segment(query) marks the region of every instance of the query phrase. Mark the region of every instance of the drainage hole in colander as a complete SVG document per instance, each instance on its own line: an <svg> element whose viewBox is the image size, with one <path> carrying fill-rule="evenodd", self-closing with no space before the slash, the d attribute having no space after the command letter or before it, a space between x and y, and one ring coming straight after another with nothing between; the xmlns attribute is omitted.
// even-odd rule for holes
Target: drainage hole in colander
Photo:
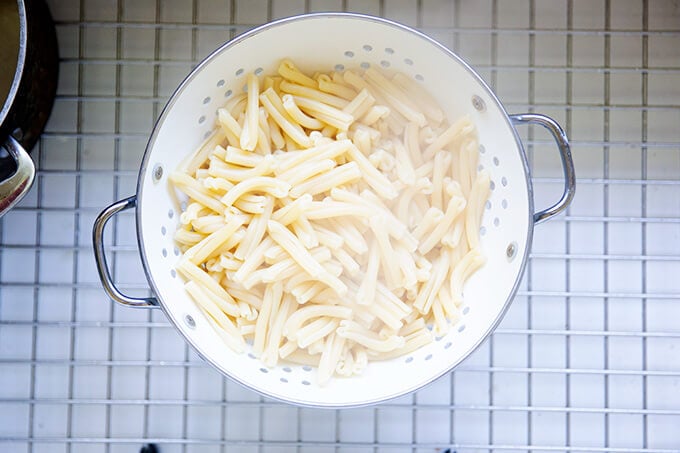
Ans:
<svg viewBox="0 0 680 453"><path fill-rule="evenodd" d="M244 73L244 69L243 68L239 68L235 73L236 76L240 76Z"/></svg>
<svg viewBox="0 0 680 453"><path fill-rule="evenodd" d="M242 87L241 91L244 93L247 93L247 84L244 84Z"/></svg>
<svg viewBox="0 0 680 453"><path fill-rule="evenodd" d="M480 112L484 112L486 108L486 106L484 100L480 97L476 95L473 95L471 101L474 108Z"/></svg>
<svg viewBox="0 0 680 453"><path fill-rule="evenodd" d="M486 210L490 210L492 206L491 202L488 199L485 204L485 206Z"/></svg>
<svg viewBox="0 0 680 453"><path fill-rule="evenodd" d="M225 80L224 79L220 79L215 86L220 87L224 86L225 82Z"/></svg>
<svg viewBox="0 0 680 453"><path fill-rule="evenodd" d="M347 50L349 51L345 51L344 54L346 57L350 58L354 57L354 52Z"/></svg>
<svg viewBox="0 0 680 453"><path fill-rule="evenodd" d="M154 182L156 182L160 181L163 175L164 171L162 165L158 164L156 164L153 169L152 176L154 180Z"/></svg>
<svg viewBox="0 0 680 453"><path fill-rule="evenodd" d="M451 342L447 342L444 346L444 349L447 349L451 347L452 345L452 343Z"/></svg>
<svg viewBox="0 0 680 453"><path fill-rule="evenodd" d="M370 67L370 63L366 62L362 62L360 65L360 67L364 69L368 69Z"/></svg>
<svg viewBox="0 0 680 453"><path fill-rule="evenodd" d="M457 330L459 333L464 331L466 326L464 325L466 324L461 324L463 325L459 326Z"/></svg>
<svg viewBox="0 0 680 453"><path fill-rule="evenodd" d="M291 373L292 371L293 370L289 367L283 367L282 370L287 373Z"/></svg>
<svg viewBox="0 0 680 453"><path fill-rule="evenodd" d="M387 47L389 48L385 48L385 52L388 54L394 54L394 49Z"/></svg>
<svg viewBox="0 0 680 453"><path fill-rule="evenodd" d="M203 103L204 105L210 103L211 101L211 97L208 96L203 99Z"/></svg>
<svg viewBox="0 0 680 453"><path fill-rule="evenodd" d="M469 306L465 306L462 311L463 316L464 315L467 315L469 312L470 311L470 307Z"/></svg>
<svg viewBox="0 0 680 453"><path fill-rule="evenodd" d="M479 150L480 154L484 154L486 151L486 150L484 145L480 144L479 146Z"/></svg>
<svg viewBox="0 0 680 453"><path fill-rule="evenodd" d="M411 357L407 357L405 360L405 363L410 363L414 360L412 356L409 356Z"/></svg>
<svg viewBox="0 0 680 453"><path fill-rule="evenodd" d="M506 255L508 259L508 261L512 261L515 257L517 253L517 244L516 242L512 242L507 246L506 251Z"/></svg>
<svg viewBox="0 0 680 453"><path fill-rule="evenodd" d="M170 273L172 277L172 278L176 278L176 274L177 275L175 270L173 269L171 269Z"/></svg>
<svg viewBox="0 0 680 453"><path fill-rule="evenodd" d="M344 65L340 64L336 64L334 67L335 71L340 72L344 70L345 69Z"/></svg>
<svg viewBox="0 0 680 453"><path fill-rule="evenodd" d="M185 211L187 208L188 202L185 200L180 203L180 209L181 211Z"/></svg>
<svg viewBox="0 0 680 453"><path fill-rule="evenodd" d="M204 140L208 138L213 133L210 131L206 131L206 132L203 136L203 138Z"/></svg>
<svg viewBox="0 0 680 453"><path fill-rule="evenodd" d="M391 65L390 64L388 61L384 60L383 59L380 63L382 67L387 68Z"/></svg>
<svg viewBox="0 0 680 453"><path fill-rule="evenodd" d="M404 63L408 65L413 65L413 61L411 59L407 58L405 60L404 58Z"/></svg>
<svg viewBox="0 0 680 453"><path fill-rule="evenodd" d="M485 236L486 234L486 227L482 226L481 226L479 230L480 236Z"/></svg>
<svg viewBox="0 0 680 453"><path fill-rule="evenodd" d="M165 226L162 226L161 229L161 233L164 237L165 234L166 236L167 230Z"/></svg>
<svg viewBox="0 0 680 453"><path fill-rule="evenodd" d="M255 68L254 74L258 76L262 74L263 70L263 68L259 67L256 70Z"/></svg>
<svg viewBox="0 0 680 453"><path fill-rule="evenodd" d="M491 191L495 190L495 182L492 180L490 183L490 189Z"/></svg>
<svg viewBox="0 0 680 453"><path fill-rule="evenodd" d="M302 367L303 370L308 372L312 371L312 367L306 365Z"/></svg>
<svg viewBox="0 0 680 453"><path fill-rule="evenodd" d="M233 91L231 90L227 90L224 95L225 99L226 98L230 97L233 93Z"/></svg>
<svg viewBox="0 0 680 453"><path fill-rule="evenodd" d="M506 177L502 177L501 179L501 183L503 187L506 187L508 182Z"/></svg>
<svg viewBox="0 0 680 453"><path fill-rule="evenodd" d="M204 123L206 119L205 115L203 115L199 117L198 122L200 124Z"/></svg>
<svg viewBox="0 0 680 453"><path fill-rule="evenodd" d="M250 353L248 353L248 357L252 359L256 359L256 356L254 354Z"/></svg>
<svg viewBox="0 0 680 453"><path fill-rule="evenodd" d="M424 77L420 74L416 74L415 77L415 79L421 82L423 82L424 81Z"/></svg>
<svg viewBox="0 0 680 453"><path fill-rule="evenodd" d="M428 354L425 358L426 361L428 361L432 359L432 354Z"/></svg>
<svg viewBox="0 0 680 453"><path fill-rule="evenodd" d="M178 247L174 247L173 249L173 253L175 256L179 256L180 252L180 251Z"/></svg>
<svg viewBox="0 0 680 453"><path fill-rule="evenodd" d="M494 156L493 161L493 162L495 166L499 166L499 161L498 157Z"/></svg>
<svg viewBox="0 0 680 453"><path fill-rule="evenodd" d="M268 373L269 371L268 369L264 368L260 368L259 371L263 373Z"/></svg>
<svg viewBox="0 0 680 453"><path fill-rule="evenodd" d="M288 383L288 380L287 379L282 377L281 379L280 377L280 382L284 383Z"/></svg>
<svg viewBox="0 0 680 453"><path fill-rule="evenodd" d="M507 199L503 199L501 203L501 205L503 209L507 209L508 205L508 203Z"/></svg>
<svg viewBox="0 0 680 453"><path fill-rule="evenodd" d="M478 172L480 172L484 170L484 166L483 164L479 164L478 167Z"/></svg>
<svg viewBox="0 0 680 453"><path fill-rule="evenodd" d="M163 247L162 252L163 257L167 257L167 253L168 254L166 249L164 248Z"/></svg>
<svg viewBox="0 0 680 453"><path fill-rule="evenodd" d="M500 219L497 217L495 217L493 221L494 226L498 227L500 224Z"/></svg>
<svg viewBox="0 0 680 453"><path fill-rule="evenodd" d="M174 211L171 209L170 209L167 214L169 219L172 219L174 216Z"/></svg>
<svg viewBox="0 0 680 453"><path fill-rule="evenodd" d="M309 381L305 380L304 379L301 383L304 385L308 386L312 384Z"/></svg>
<svg viewBox="0 0 680 453"><path fill-rule="evenodd" d="M363 44L363 49L368 52L372 51L373 49L371 45L365 44L364 46Z"/></svg>

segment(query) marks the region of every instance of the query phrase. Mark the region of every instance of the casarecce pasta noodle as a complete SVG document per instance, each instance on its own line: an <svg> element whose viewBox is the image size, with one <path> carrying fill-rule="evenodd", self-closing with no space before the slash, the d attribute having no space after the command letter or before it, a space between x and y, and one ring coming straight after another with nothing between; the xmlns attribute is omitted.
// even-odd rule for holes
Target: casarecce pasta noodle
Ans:
<svg viewBox="0 0 680 453"><path fill-rule="evenodd" d="M486 262L478 239L481 219L490 188L490 175L477 169L479 147L475 126L467 116L449 124L440 108L422 85L402 73L389 74L373 69L311 74L302 73L291 60L283 60L274 76L247 75L247 92L218 110L215 132L170 177L171 184L188 198L175 239L183 254L176 268L186 280L186 290L228 347L240 352L252 343L252 351L269 367L282 361L318 366L318 384L324 385L334 376L360 375L371 361L386 360L410 353L444 334L460 316L465 281Z"/></svg>

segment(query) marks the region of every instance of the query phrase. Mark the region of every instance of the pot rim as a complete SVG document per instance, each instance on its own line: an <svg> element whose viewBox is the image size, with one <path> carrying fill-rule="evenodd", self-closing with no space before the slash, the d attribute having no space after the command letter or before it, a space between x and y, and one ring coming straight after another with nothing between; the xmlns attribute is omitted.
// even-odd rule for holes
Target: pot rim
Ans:
<svg viewBox="0 0 680 453"><path fill-rule="evenodd" d="M223 375L256 392L261 395L283 402L311 408L351 408L368 406L388 401L416 391L449 373L481 346L501 322L515 297L527 265L533 239L534 225L534 202L533 189L528 162L522 141L505 108L496 95L476 71L455 53L434 39L411 27L391 20L365 14L336 12L323 12L298 15L277 20L264 24L244 33L221 45L204 58L183 80L168 99L155 124L146 146L137 180L135 213L138 247L144 271L153 292L156 296L159 304L175 328L200 356ZM143 179L147 172L153 170L150 166L150 155L166 117L185 88L203 68L221 53L249 38L269 29L279 27L295 21L340 17L375 22L414 34L443 51L447 56L456 60L481 87L503 114L506 127L510 128L521 158L528 199L526 245L514 283L498 314L485 331L467 352L443 371L414 386L402 389L393 394L355 403L323 403L299 399L287 399L266 393L234 375L214 360L185 334L178 320L170 315L170 310L160 295L159 288L147 264L148 260L142 235Z"/></svg>
<svg viewBox="0 0 680 453"><path fill-rule="evenodd" d="M7 96L0 112L0 124L4 123L13 104L20 86L24 71L24 67L27 49L27 28L25 3L21 0L17 0L17 6L19 22L19 49L18 56L14 73L14 77Z"/></svg>

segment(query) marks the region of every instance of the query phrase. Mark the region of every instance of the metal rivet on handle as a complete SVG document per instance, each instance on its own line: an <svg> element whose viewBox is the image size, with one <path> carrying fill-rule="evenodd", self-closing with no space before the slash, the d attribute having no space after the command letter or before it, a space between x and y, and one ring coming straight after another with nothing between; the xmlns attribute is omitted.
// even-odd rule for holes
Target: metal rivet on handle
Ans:
<svg viewBox="0 0 680 453"><path fill-rule="evenodd" d="M184 318L185 323L189 328L193 329L197 326L196 325L194 318L190 315L186 314Z"/></svg>
<svg viewBox="0 0 680 453"><path fill-rule="evenodd" d="M163 174L163 168L161 164L156 164L153 169L153 178L155 182L157 182L162 178Z"/></svg>
<svg viewBox="0 0 680 453"><path fill-rule="evenodd" d="M517 245L514 241L507 246L506 251L506 255L509 261L512 261L516 255L517 251Z"/></svg>
<svg viewBox="0 0 680 453"><path fill-rule="evenodd" d="M481 112L483 112L486 110L486 106L484 100L475 94L472 98L472 103L475 109Z"/></svg>

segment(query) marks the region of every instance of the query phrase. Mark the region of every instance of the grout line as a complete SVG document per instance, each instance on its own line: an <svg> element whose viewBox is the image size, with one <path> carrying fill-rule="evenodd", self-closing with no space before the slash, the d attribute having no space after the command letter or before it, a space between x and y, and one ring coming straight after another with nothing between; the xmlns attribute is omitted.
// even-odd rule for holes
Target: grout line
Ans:
<svg viewBox="0 0 680 453"><path fill-rule="evenodd" d="M74 184L75 184L74 192L75 196L74 205L74 222L73 245L78 245L80 233L79 229L80 213L77 211L80 206L80 198L81 178L79 172L81 166L82 144L82 139L76 139L76 145L75 168L76 172ZM78 291L75 286L71 290L71 309L70 318L74 323L76 320ZM73 417L73 405L67 405L66 422L66 436L72 437ZM72 283L76 285L78 278L78 260L79 254L78 250L74 250L72 254ZM82 102L78 102L76 108L76 131L81 132L84 119ZM68 394L69 398L73 398L74 390L74 380L75 370L73 366L68 366ZM75 328L71 326L69 333L70 342L69 347L69 359L75 360ZM83 96L83 89L84 67L78 64L78 84L77 95ZM79 27L78 34L78 54L81 59L84 54L84 38L83 29ZM79 13L82 20L84 17L84 1L81 0ZM72 452L72 445L66 445L66 453Z"/></svg>
<svg viewBox="0 0 680 453"><path fill-rule="evenodd" d="M663 36L672 37L680 35L680 31L676 29L643 30L625 29L618 29L607 31L596 29L574 29L536 28L532 29L518 28L502 28L494 29L486 27L462 27L426 26L419 29L430 32L453 31L458 33L481 34L489 34L495 31L500 34L519 35L555 35L596 36L615 35L626 36ZM133 21L55 21L56 27L109 28L150 28L185 29L200 28L208 30L223 30L225 26L218 24L193 24L189 22L155 22ZM249 29L261 25L257 23L238 23L232 20L228 26L232 29ZM343 10L350 11L347 7L347 0L342 0ZM305 4L309 5L310 0L305 0ZM309 6L305 9L309 12Z"/></svg>
<svg viewBox="0 0 680 453"><path fill-rule="evenodd" d="M496 31L491 33L490 46L491 67L495 67L497 63L498 49L498 34ZM497 378L493 372L489 372L489 389L488 393L489 405L493 407L495 399L494 397L495 385ZM491 4L491 27L494 31L498 28L498 0L493 0ZM494 411L490 410L488 416L488 423L489 427L488 440L489 445L494 445ZM490 367L493 368L494 364L495 337L491 336L488 340L489 360ZM498 78L497 70L492 69L490 73L490 85L492 90L497 90ZM529 428L527 425L527 439L530 435ZM529 376L527 383L531 382Z"/></svg>
<svg viewBox="0 0 680 453"><path fill-rule="evenodd" d="M645 69L649 67L649 44L647 35L642 35L642 68ZM644 107L648 102L648 73L641 73L641 102ZM648 157L647 146L642 146L641 151L641 179L647 179L647 161ZM642 130L641 141L643 144L647 141L648 135L648 112L644 110L641 113ZM644 33L649 29L649 4L648 0L643 0L643 8L642 27ZM645 255L647 251L647 223L641 224L641 254ZM647 209L646 205L647 187L641 185L641 217L647 217ZM642 441L644 449L648 447L648 417L645 413L643 416L643 426ZM641 319L643 332L647 330L647 297L642 299L642 308ZM642 262L641 277L641 293L647 294L647 283L646 285L647 267L646 262ZM648 405L647 391L648 380L645 374L642 378L642 387L643 409L647 409ZM647 371L647 351L648 343L646 337L642 337L642 369Z"/></svg>
<svg viewBox="0 0 680 453"><path fill-rule="evenodd" d="M604 35L604 66L607 70L611 65L611 35ZM605 70L604 77L604 105L609 105L611 101L611 84L610 73ZM609 179L610 151L610 147L606 144L603 148L603 179ZM603 126L603 140L607 143L610 138L610 111L605 109L603 113L604 117ZM605 31L611 29L611 0L605 0L604 9ZM604 447L610 447L609 414L604 413ZM603 216L609 217L609 186L603 186ZM609 337L604 335L603 339L604 347L603 368L609 369ZM603 228L603 254L607 255L609 251L608 243L609 239L609 223L604 223ZM606 294L609 290L609 262L603 262L603 288ZM609 328L609 310L610 300L606 296L603 301L604 307L604 329L606 332ZM604 404L605 408L609 408L609 390L610 382L609 375L604 375Z"/></svg>
<svg viewBox="0 0 680 453"><path fill-rule="evenodd" d="M35 286L33 292L32 317L35 324L31 330L32 336L31 353L32 363L30 367L29 385L30 391L30 398L35 401L36 385L36 367L38 363L37 357L38 327L37 323L38 321L40 284L39 280L41 271L40 260L41 253L38 249L34 255L34 278ZM38 177L36 183L36 201L38 209L36 216L35 243L41 244L42 214L39 210L42 204L42 196L44 192L43 188L44 184L43 178ZM33 439L34 433L35 403L31 403L28 408L28 425L27 434L29 439ZM44 158L42 152L39 152L37 166L39 167ZM28 445L28 452L32 453L34 450L33 444ZM42 151L42 140L39 140L40 151Z"/></svg>
<svg viewBox="0 0 680 453"><path fill-rule="evenodd" d="M529 295L526 299L526 307L527 325L528 329L532 329L533 321L532 309L533 301L533 297ZM533 335L527 335L527 365L530 369L533 364ZM528 102L529 106L533 105L535 101L534 78L535 76L533 72L529 72L529 87ZM531 292L533 284L533 260L529 260L527 264L526 274L527 290ZM535 65L535 35L529 35L529 66ZM534 29L536 25L535 14L535 0L530 0L529 6L530 12L530 19L529 30ZM533 379L532 373L527 373L527 384L528 388L527 397L527 403L530 407L533 403L532 394L530 390ZM528 431L527 445L532 444L531 430L531 426L534 420L532 414L528 414ZM533 167L533 145L529 145L527 150L529 163ZM533 129L529 127L528 136L528 140L533 139ZM529 110L531 113L532 109L530 106Z"/></svg>

